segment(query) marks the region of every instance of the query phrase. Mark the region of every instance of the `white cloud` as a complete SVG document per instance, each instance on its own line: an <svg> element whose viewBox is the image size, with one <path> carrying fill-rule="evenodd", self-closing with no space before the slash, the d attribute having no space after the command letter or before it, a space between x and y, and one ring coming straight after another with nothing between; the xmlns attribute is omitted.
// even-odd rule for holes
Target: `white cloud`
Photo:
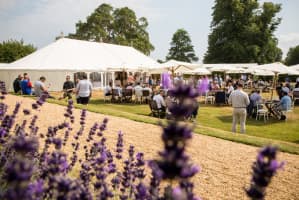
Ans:
<svg viewBox="0 0 299 200"><path fill-rule="evenodd" d="M299 45L299 33L293 32L291 33L282 34L278 35L278 37L279 41L278 46L282 49L284 56L285 57L290 47L294 47L298 45Z"/></svg>

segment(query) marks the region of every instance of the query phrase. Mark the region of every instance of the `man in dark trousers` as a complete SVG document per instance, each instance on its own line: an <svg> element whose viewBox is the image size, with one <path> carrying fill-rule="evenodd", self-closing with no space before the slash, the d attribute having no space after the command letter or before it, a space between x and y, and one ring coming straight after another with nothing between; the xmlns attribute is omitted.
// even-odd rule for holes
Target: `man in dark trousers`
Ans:
<svg viewBox="0 0 299 200"><path fill-rule="evenodd" d="M75 87L74 83L70 80L70 76L68 75L66 76L66 80L63 85L63 89L64 93L63 92L63 97L59 99L63 99L67 97L69 98L67 99L72 99L72 93Z"/></svg>
<svg viewBox="0 0 299 200"><path fill-rule="evenodd" d="M21 92L21 82L23 78L21 74L19 74L17 78L14 80L13 84L14 92L17 93Z"/></svg>

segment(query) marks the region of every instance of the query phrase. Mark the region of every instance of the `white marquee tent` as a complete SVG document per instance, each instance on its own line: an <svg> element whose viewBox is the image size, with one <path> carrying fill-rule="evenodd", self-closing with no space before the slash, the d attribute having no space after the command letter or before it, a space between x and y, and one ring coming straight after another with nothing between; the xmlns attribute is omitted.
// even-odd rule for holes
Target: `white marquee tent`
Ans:
<svg viewBox="0 0 299 200"><path fill-rule="evenodd" d="M44 76L47 78L47 82L52 84L50 90L55 91L60 91L65 80L65 75L76 73L76 72L99 73L100 81L97 86L102 87L106 85L110 79L114 82L114 72L122 70L131 71L137 71L160 67L160 64L154 60L131 47L102 43L62 38L43 48L33 53L10 64L4 65L0 65L0 80L5 81L9 90L12 90L12 82L19 74L28 73L32 81L38 80L40 76Z"/></svg>

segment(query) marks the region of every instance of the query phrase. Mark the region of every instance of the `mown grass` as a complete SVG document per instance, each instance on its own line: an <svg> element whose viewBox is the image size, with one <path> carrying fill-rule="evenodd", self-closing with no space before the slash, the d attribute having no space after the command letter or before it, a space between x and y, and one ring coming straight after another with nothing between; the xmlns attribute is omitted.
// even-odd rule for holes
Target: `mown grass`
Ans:
<svg viewBox="0 0 299 200"><path fill-rule="evenodd" d="M271 119L265 123L263 120L247 119L247 134L233 134L230 132L232 119L231 114L231 107L227 106L223 106L207 105L201 104L198 116L196 120L197 125L194 131L196 133L207 135L227 140L255 146L263 146L267 144L273 144L278 146L282 151L297 154L299 154L299 107L295 107L294 112L290 114L287 121L279 121L275 119ZM133 104L129 103L118 104L106 103L101 99L92 99L87 107L88 111L130 119L135 121L153 124L157 124L157 119L150 116L150 110L148 105ZM62 101L50 99L47 102L63 105L67 104L66 100ZM74 105L78 108L85 108L85 106L79 105Z"/></svg>

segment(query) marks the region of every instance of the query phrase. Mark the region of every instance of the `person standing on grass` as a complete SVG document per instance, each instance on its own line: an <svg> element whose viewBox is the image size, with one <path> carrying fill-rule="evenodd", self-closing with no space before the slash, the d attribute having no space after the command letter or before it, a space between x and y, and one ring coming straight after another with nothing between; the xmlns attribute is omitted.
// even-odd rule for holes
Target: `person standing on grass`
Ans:
<svg viewBox="0 0 299 200"><path fill-rule="evenodd" d="M250 102L248 95L248 94L243 91L243 85L242 83L238 83L237 88L237 90L234 90L229 97L228 102L230 104L232 104L233 110L233 111L232 132L236 133L236 126L238 121L240 121L240 131L241 133L245 133L245 126L246 118L247 112L246 114L246 109Z"/></svg>
<svg viewBox="0 0 299 200"><path fill-rule="evenodd" d="M87 75L85 72L82 77L83 79L79 81L76 88L76 92L78 96L79 100L78 102L81 104L86 105L89 103L90 98L92 95L92 85L90 81L88 80L87 79Z"/></svg>
<svg viewBox="0 0 299 200"><path fill-rule="evenodd" d="M17 78L14 80L13 84L14 92L17 94L21 92L21 82L23 78L21 74L19 74Z"/></svg>
<svg viewBox="0 0 299 200"><path fill-rule="evenodd" d="M27 73L24 73L23 78L23 80L21 82L21 86L22 94L25 95L31 95L32 91L32 82L31 82Z"/></svg>
<svg viewBox="0 0 299 200"><path fill-rule="evenodd" d="M63 97L59 98L59 100L64 99L67 97L69 98L67 99L72 99L72 93L75 87L74 83L70 80L70 75L67 75L66 78L66 80L63 85Z"/></svg>

